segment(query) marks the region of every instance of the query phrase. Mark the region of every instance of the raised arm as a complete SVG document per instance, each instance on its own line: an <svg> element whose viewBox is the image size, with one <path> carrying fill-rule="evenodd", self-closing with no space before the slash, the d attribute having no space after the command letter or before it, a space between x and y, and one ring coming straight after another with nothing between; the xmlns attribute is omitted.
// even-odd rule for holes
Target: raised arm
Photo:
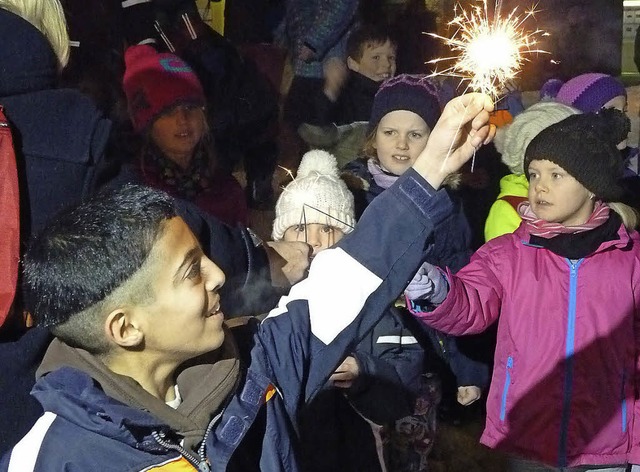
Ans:
<svg viewBox="0 0 640 472"><path fill-rule="evenodd" d="M415 272L422 258L428 237L451 210L451 202L445 191L436 191L447 174L455 171L470 158L477 147L491 139L493 131L487 123L492 104L484 95L473 94L454 99L444 110L441 119L435 127L425 150L415 163L414 169L407 172L388 190L375 199L363 215L353 233L345 237L337 246L318 255L311 266L309 277L293 287L261 325L252 358L252 367L267 369L266 375L272 375L293 418L299 406L311 399L354 346L375 324L389 305L402 291Z"/></svg>

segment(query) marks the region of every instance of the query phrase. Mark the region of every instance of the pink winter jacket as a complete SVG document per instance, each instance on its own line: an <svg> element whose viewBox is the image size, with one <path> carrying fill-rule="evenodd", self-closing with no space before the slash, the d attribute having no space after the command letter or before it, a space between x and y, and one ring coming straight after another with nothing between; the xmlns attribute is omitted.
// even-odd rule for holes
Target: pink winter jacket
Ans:
<svg viewBox="0 0 640 472"><path fill-rule="evenodd" d="M458 335L482 332L499 319L494 369L487 401L487 423L480 442L486 445L513 454L559 467L587 464L640 463L640 406L636 400L640 380L638 354L640 343L640 237L636 231L629 233L622 225L618 232L619 240L604 242L593 255L572 262L538 246L529 245L529 236L523 223L513 234L507 234L490 241L479 249L468 264L455 275L449 272L450 294L434 312L414 313L426 324L447 333Z"/></svg>

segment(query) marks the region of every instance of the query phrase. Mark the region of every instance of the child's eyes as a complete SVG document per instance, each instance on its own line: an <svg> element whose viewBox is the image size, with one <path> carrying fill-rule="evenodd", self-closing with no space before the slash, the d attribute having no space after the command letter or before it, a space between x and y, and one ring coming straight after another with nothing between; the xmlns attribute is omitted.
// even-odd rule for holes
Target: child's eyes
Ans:
<svg viewBox="0 0 640 472"><path fill-rule="evenodd" d="M395 133L394 132L393 130L385 130L384 129L383 134L387 136L391 136Z"/></svg>
<svg viewBox="0 0 640 472"><path fill-rule="evenodd" d="M379 60L380 58L380 56L379 55L376 55L372 56L372 59L375 60Z"/></svg>
<svg viewBox="0 0 640 472"><path fill-rule="evenodd" d="M295 231L298 232L305 232L306 228L306 226L304 225L298 225L295 227Z"/></svg>
<svg viewBox="0 0 640 472"><path fill-rule="evenodd" d="M536 176L536 174L534 173L529 173L528 175L528 179L529 181L533 180Z"/></svg>
<svg viewBox="0 0 640 472"><path fill-rule="evenodd" d="M332 233L334 231L334 227L333 227L329 225L324 225L326 226L323 226L321 231L324 233Z"/></svg>
<svg viewBox="0 0 640 472"><path fill-rule="evenodd" d="M553 173L552 176L554 179L558 179L562 177L562 175L558 173Z"/></svg>
<svg viewBox="0 0 640 472"><path fill-rule="evenodd" d="M422 134L417 132L413 132L412 134L411 132L411 137L417 139L418 139L422 138Z"/></svg>

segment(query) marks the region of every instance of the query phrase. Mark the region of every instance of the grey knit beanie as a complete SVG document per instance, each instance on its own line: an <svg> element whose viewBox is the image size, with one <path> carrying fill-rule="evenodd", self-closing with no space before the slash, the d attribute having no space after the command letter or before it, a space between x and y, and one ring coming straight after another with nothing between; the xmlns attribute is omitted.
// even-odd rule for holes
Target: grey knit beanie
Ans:
<svg viewBox="0 0 640 472"><path fill-rule="evenodd" d="M515 174L524 174L523 164L525 151L532 139L544 129L572 115L579 114L578 110L563 104L549 101L535 103L514 118L513 122L497 130L494 142L504 164L508 166L511 172Z"/></svg>

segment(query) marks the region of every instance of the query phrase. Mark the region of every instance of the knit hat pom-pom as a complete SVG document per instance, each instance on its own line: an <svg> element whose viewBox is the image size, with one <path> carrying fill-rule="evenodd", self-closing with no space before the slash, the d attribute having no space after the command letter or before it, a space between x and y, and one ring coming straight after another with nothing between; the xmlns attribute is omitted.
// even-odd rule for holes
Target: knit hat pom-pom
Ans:
<svg viewBox="0 0 640 472"><path fill-rule="evenodd" d="M616 145L626 139L631 130L631 125L630 120L624 112L614 108L607 108L599 111L598 115L603 118L600 122L602 135L612 143Z"/></svg>
<svg viewBox="0 0 640 472"><path fill-rule="evenodd" d="M557 78L553 78L546 81L542 86L540 90L540 100L555 100L560 89L561 89L565 82Z"/></svg>
<svg viewBox="0 0 640 472"><path fill-rule="evenodd" d="M326 151L322 150L312 150L305 153L298 168L297 173L298 178L307 176L316 171L318 174L336 177L339 175L337 163L335 157Z"/></svg>

